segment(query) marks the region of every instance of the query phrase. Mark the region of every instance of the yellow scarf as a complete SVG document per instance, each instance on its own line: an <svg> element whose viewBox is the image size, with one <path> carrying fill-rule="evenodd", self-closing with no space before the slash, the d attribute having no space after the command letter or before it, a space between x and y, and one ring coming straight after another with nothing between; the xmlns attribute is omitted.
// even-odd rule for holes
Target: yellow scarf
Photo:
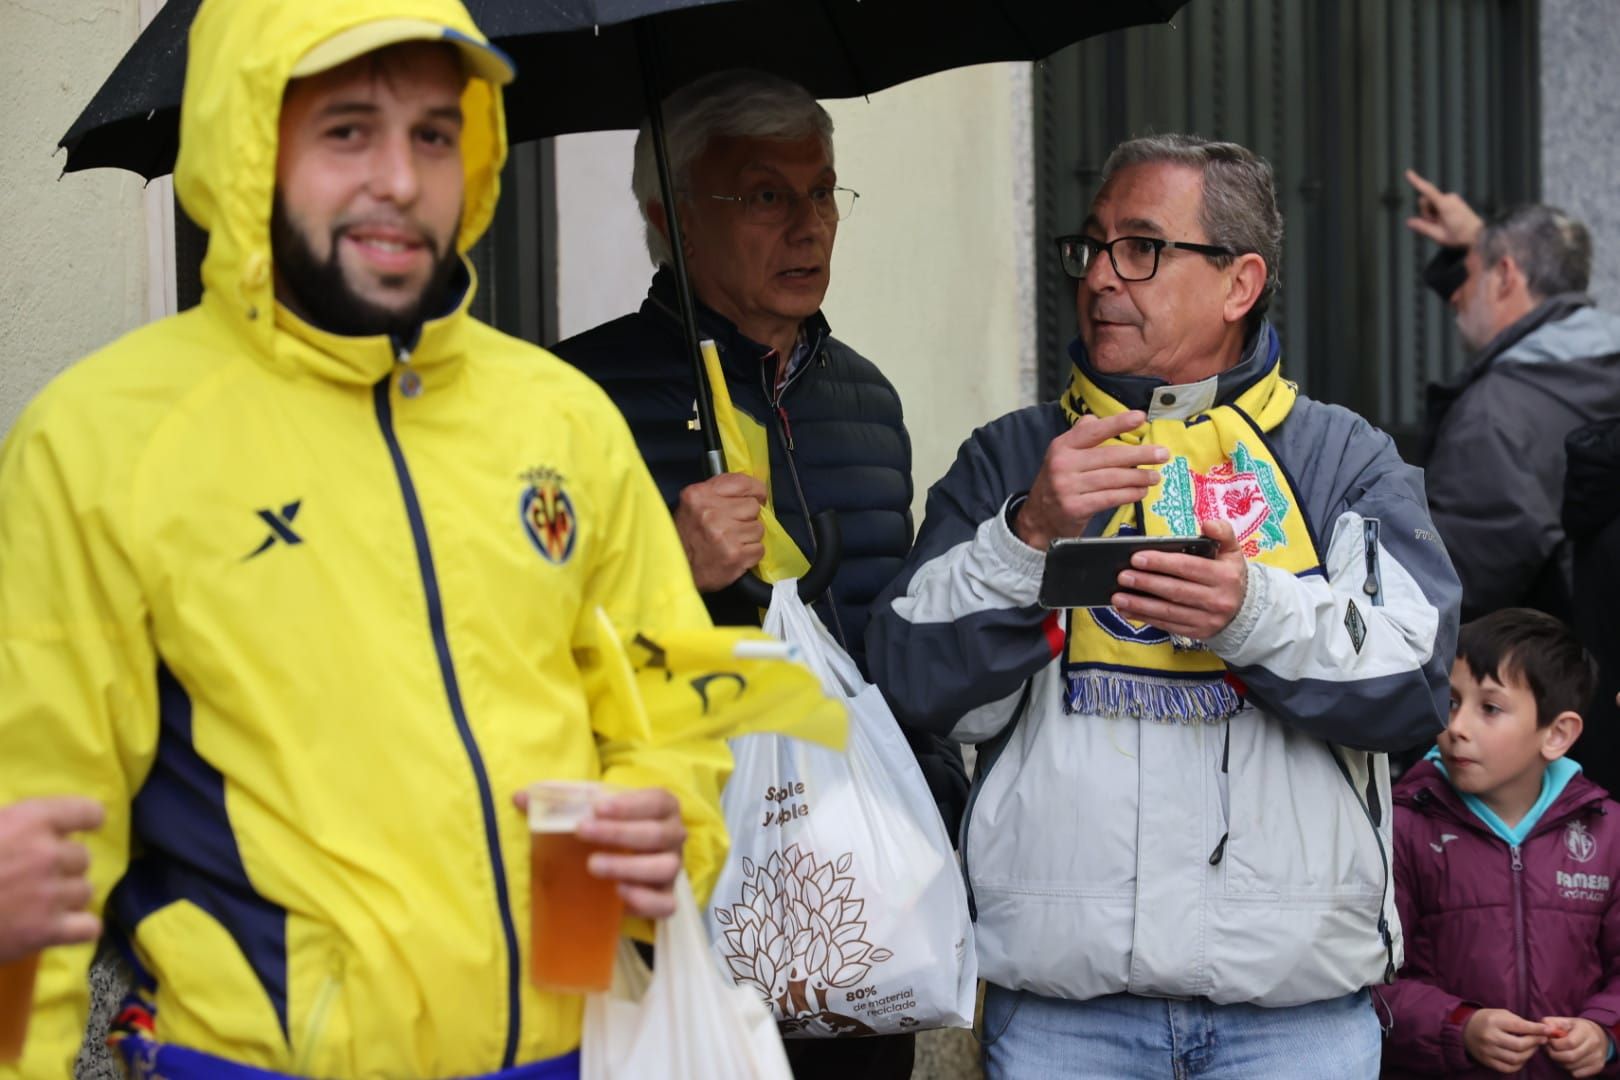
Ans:
<svg viewBox="0 0 1620 1080"><path fill-rule="evenodd" d="M1298 500L1264 436L1283 421L1297 400L1297 386L1281 378L1280 363L1274 359L1269 371L1233 401L1185 419L1155 419L1113 441L1125 445L1155 444L1168 448L1170 461L1160 468L1162 480L1143 501L1117 508L1101 535L1197 536L1201 521L1223 519L1231 523L1247 558L1300 575L1321 572L1320 556ZM1240 688L1227 678L1224 663L1201 644L1128 619L1111 608L1073 609L1068 614L1065 706L1072 713L1162 721L1222 721L1241 708ZM1072 424L1087 412L1104 418L1129 410L1076 367L1072 384L1060 401Z"/></svg>
<svg viewBox="0 0 1620 1080"><path fill-rule="evenodd" d="M760 514L765 530L764 543L765 553L757 568L759 574L766 582L800 578L809 568L808 561L774 514L769 462L768 433L762 425L735 408L730 396L715 343L706 339L700 345L713 401L714 415L728 469L752 475L767 486L767 501Z"/></svg>

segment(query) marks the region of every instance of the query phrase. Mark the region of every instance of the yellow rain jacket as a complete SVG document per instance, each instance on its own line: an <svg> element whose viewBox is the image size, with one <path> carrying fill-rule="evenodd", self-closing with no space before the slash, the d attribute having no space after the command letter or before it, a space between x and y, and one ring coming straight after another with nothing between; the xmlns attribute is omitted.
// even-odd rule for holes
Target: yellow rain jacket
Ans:
<svg viewBox="0 0 1620 1080"><path fill-rule="evenodd" d="M463 299L399 356L387 338L339 338L302 322L274 300L269 232L279 102L294 62L333 33L382 15L425 18L482 38L456 0L206 0L193 28L176 181L185 209L210 232L201 307L134 332L62 374L19 419L0 453L0 802L75 791L106 802L107 824L89 837L96 908L127 932L156 1008L156 1038L262 1068L323 1077L444 1077L476 1074L564 1053L579 1044L581 1000L534 991L524 974L530 947L528 835L512 794L537 778L592 777L675 790L689 831L688 872L704 896L726 846L717 793L731 758L713 738L639 749L602 730L598 607L619 629L702 628L709 625L668 515L619 414L590 380L548 354L474 321ZM88 945L46 951L25 1059L0 1076L67 1077L86 1022ZM473 78L464 93L466 202L459 247L465 253L492 219L505 144L500 94Z"/></svg>

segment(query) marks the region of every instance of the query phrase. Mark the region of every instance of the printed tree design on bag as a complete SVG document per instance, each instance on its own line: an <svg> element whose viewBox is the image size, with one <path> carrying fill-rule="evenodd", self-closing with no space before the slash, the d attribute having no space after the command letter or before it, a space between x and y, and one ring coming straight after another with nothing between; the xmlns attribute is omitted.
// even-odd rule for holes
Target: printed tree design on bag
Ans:
<svg viewBox="0 0 1620 1080"><path fill-rule="evenodd" d="M865 901L853 895L852 854L847 852L832 861L819 862L795 843L760 866L744 857L741 902L714 910L715 919L724 927L722 952L737 984L754 988L774 1009L785 1032L823 1026L827 1034L872 1034L872 1029L858 1019L834 1012L828 1003L829 990L857 987L875 966L892 958L892 953L863 940L867 925L862 919Z"/></svg>

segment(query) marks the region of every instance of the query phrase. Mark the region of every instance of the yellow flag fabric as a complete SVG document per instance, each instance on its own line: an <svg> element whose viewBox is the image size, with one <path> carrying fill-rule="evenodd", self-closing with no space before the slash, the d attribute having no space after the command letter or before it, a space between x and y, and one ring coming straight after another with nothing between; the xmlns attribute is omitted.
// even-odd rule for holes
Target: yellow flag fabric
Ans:
<svg viewBox="0 0 1620 1080"><path fill-rule="evenodd" d="M809 570L809 562L774 515L774 493L771 488L767 431L761 424L736 409L731 399L713 340L704 340L700 346L713 401L715 421L729 470L753 476L767 486L767 501L760 514L765 530L764 543L765 553L757 568L759 574L766 582L800 578Z"/></svg>
<svg viewBox="0 0 1620 1080"><path fill-rule="evenodd" d="M595 664L604 676L605 692L596 702L593 717L604 762L632 761L650 755L684 763L689 771L685 787L717 800L734 763L723 739L766 732L809 740L842 752L849 732L845 704L826 695L818 676L786 654L781 659L738 656L752 645L787 652L790 648L761 630L743 627L682 628L653 632L623 631L599 608ZM690 831L685 856L688 864L715 868L723 865L730 844L724 830ZM653 929L644 919L626 919L627 932L652 942Z"/></svg>
<svg viewBox="0 0 1620 1080"><path fill-rule="evenodd" d="M1232 402L1185 419L1157 418L1110 441L1122 445L1156 444L1167 448L1171 458L1161 469L1161 482L1146 499L1117 508L1102 535L1197 536L1203 521L1226 520L1231 524L1247 558L1300 575L1321 572L1320 556L1298 500L1263 434L1284 421L1298 396L1297 386L1281 378L1280 364L1274 361L1270 370ZM1066 704L1072 713L1170 721L1222 721L1242 706L1238 693L1225 678L1225 663L1201 644L1128 619L1111 608L1076 609L1069 613ZM1072 423L1088 412L1105 418L1128 410L1077 368L1062 404Z"/></svg>
<svg viewBox="0 0 1620 1080"><path fill-rule="evenodd" d="M761 630L745 627L690 627L653 632L623 631L598 609L599 647L609 692L596 709L596 729L605 739L654 746L693 740L713 742L749 734L771 733L812 741L836 750L844 749L848 731L846 706L826 694L819 679L808 667L791 659L797 651ZM780 649L779 656L759 655Z"/></svg>

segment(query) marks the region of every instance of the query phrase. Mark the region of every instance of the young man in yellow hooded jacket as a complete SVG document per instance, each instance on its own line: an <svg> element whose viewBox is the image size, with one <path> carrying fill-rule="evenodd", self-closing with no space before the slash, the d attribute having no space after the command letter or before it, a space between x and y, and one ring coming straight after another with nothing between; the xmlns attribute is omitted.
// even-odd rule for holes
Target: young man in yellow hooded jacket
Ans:
<svg viewBox="0 0 1620 1080"><path fill-rule="evenodd" d="M135 961L140 1002L121 1019L122 1048L138 1075L217 1076L567 1077L576 1074L581 1002L529 986L527 831L513 795L537 778L603 778L631 788L580 832L623 855L593 855L593 872L617 880L632 915L667 915L682 861L702 897L725 849L716 793L730 760L716 739L630 743L606 727L599 608L617 628L706 628L708 623L668 516L617 411L585 376L471 319L468 249L491 221L505 145L500 87L513 73L455 0L323 0L319 4L206 0L192 28L175 184L186 209L210 234L201 307L130 334L59 377L20 418L0 458L0 803L72 791L104 802L107 822L87 838L95 902ZM87 944L45 952L25 1056L0 1076L67 1076L85 1020Z"/></svg>

